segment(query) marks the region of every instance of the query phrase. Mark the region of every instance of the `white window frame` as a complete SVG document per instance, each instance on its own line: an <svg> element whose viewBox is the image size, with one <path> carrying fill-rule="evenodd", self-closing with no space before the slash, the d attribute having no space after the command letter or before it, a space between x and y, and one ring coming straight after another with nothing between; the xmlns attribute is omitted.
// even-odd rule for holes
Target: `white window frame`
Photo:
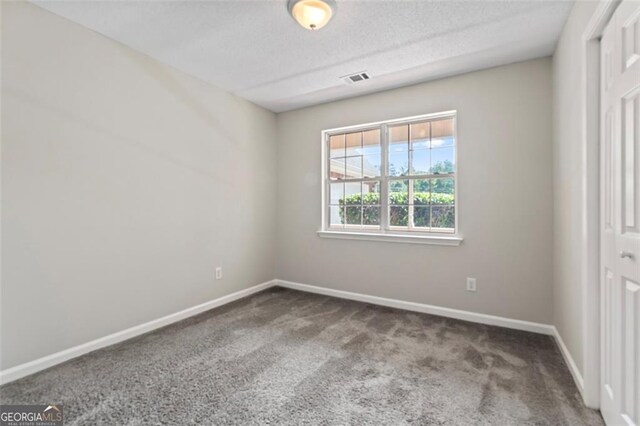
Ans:
<svg viewBox="0 0 640 426"><path fill-rule="evenodd" d="M321 219L321 227L318 233L319 237L413 243L458 246L463 240L459 226L459 181L458 162L459 142L457 132L457 123L458 115L456 110L442 112L342 127L321 131L322 177L321 204L322 208ZM412 208L409 209L408 231L389 226L388 182L393 180L428 179L434 178L434 175L414 175L393 177L389 176L388 152L389 140L389 126L436 120L443 118L453 118L454 122L453 134L455 142L454 147L454 173L436 176L441 178L454 177L454 192L455 208L454 212L455 226L453 233L440 232L415 228L411 219ZM381 130L381 176L372 178L363 178L355 180L360 182L375 181L380 181L380 227L367 229L361 225L351 228L347 225L343 228L331 228L329 224L329 203L327 199L331 182L329 178L330 169L328 141L331 135L369 130L378 128Z"/></svg>

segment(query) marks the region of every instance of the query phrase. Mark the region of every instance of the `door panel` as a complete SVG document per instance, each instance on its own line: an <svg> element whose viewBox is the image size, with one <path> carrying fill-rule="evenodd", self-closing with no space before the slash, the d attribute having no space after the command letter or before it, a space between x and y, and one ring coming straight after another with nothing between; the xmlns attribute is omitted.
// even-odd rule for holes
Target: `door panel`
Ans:
<svg viewBox="0 0 640 426"><path fill-rule="evenodd" d="M626 279L624 281L624 299L623 340L622 345L624 349L622 367L624 370L622 376L624 381L623 390L624 397L622 414L627 417L628 424L639 424L640 408L640 366L637 361L640 356L640 284Z"/></svg>
<svg viewBox="0 0 640 426"><path fill-rule="evenodd" d="M640 14L634 12L622 26L622 50L623 54L622 58L624 62L624 68L630 68L640 57Z"/></svg>
<svg viewBox="0 0 640 426"><path fill-rule="evenodd" d="M623 168L622 172L623 198L623 232L627 233L629 232L638 233L638 221L636 220L638 205L638 185L636 184L638 171L636 155L638 143L638 114L640 110L640 91L636 90L629 96L623 97L623 139L622 162Z"/></svg>
<svg viewBox="0 0 640 426"><path fill-rule="evenodd" d="M640 426L640 142L640 2L636 0L623 0L606 28L601 41L601 130L601 268L602 273L601 290L601 411L608 425Z"/></svg>
<svg viewBox="0 0 640 426"><path fill-rule="evenodd" d="M603 298L603 352L603 385L609 399L614 400L613 388L616 386L613 383L612 365L613 329L613 310L615 309L614 302L615 298L613 293L614 291L614 274L609 270L605 270L605 275L602 294Z"/></svg>
<svg viewBox="0 0 640 426"><path fill-rule="evenodd" d="M614 221L614 177L613 173L614 167L614 157L613 146L614 132L614 116L613 109L609 109L606 113L605 118L604 153L604 169L603 173L604 179L603 195L604 207L605 229L609 231L613 231Z"/></svg>

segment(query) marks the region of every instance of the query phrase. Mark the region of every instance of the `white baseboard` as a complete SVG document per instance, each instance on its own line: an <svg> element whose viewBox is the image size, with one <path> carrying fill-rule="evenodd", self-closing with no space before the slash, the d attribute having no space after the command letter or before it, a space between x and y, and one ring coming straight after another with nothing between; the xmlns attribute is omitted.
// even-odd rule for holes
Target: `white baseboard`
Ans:
<svg viewBox="0 0 640 426"><path fill-rule="evenodd" d="M559 348L562 355L567 366L582 397L584 398L584 381L579 369L578 368L563 340L559 332L555 326L553 328L553 335Z"/></svg>
<svg viewBox="0 0 640 426"><path fill-rule="evenodd" d="M581 393L583 389L583 380L577 367L555 327L550 325L519 320L419 303L398 300L338 290L281 280L272 280L210 301L122 331L25 363L5 370L0 371L0 384L4 384L21 378L93 351L118 343L237 300L274 286L358 301L411 311L436 315L451 318L554 336L572 375Z"/></svg>
<svg viewBox="0 0 640 426"><path fill-rule="evenodd" d="M276 280L272 280L204 303L128 329L55 353L17 366L0 371L0 384L4 384L21 378L85 354L123 341L132 338L212 309L229 303L274 286Z"/></svg>
<svg viewBox="0 0 640 426"><path fill-rule="evenodd" d="M385 298L315 286L282 280L274 280L277 286L308 292L369 303L411 311L424 313L463 320L478 323L498 326L548 335L554 335L554 326L550 325L519 320L467 311L448 308L425 304Z"/></svg>
<svg viewBox="0 0 640 426"><path fill-rule="evenodd" d="M389 307L458 319L478 323L503 327L553 336L582 396L584 389L584 381L577 366L555 326L551 325L531 322L484 314L418 303L385 298L315 286L282 280L274 280L277 286L324 295L353 300Z"/></svg>

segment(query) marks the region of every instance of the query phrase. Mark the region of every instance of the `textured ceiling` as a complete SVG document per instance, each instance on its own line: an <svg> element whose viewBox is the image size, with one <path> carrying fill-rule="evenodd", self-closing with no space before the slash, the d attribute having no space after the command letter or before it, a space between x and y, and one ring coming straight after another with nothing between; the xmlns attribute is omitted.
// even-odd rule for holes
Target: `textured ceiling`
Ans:
<svg viewBox="0 0 640 426"><path fill-rule="evenodd" d="M107 36L172 66L274 111L278 112L503 64L552 54L573 1L392 1L337 0L337 10L333 20L322 30L313 33L302 28L287 14L286 0L242 1L49 1L33 0L35 4ZM350 85L341 80L340 76L367 70L372 80Z"/></svg>

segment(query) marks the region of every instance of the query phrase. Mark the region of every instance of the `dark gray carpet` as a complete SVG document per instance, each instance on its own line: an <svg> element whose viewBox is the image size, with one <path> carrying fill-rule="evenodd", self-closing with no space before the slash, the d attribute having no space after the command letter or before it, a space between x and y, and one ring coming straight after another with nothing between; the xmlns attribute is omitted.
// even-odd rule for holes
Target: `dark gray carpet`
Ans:
<svg viewBox="0 0 640 426"><path fill-rule="evenodd" d="M600 413L585 408L558 349L550 337L282 289L274 288L165 328L79 358L0 388L1 403L63 403L67 424L333 424L400 425L602 425Z"/></svg>

